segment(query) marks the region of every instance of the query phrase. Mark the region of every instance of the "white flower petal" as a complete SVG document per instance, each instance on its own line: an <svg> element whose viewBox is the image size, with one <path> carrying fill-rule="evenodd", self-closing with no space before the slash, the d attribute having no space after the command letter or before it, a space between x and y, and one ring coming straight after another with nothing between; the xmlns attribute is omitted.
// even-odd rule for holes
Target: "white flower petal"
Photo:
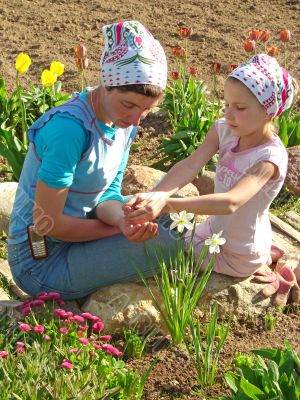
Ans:
<svg viewBox="0 0 300 400"><path fill-rule="evenodd" d="M176 213L170 213L170 215L169 213L170 217L173 221L177 221L179 218L178 214Z"/></svg>
<svg viewBox="0 0 300 400"><path fill-rule="evenodd" d="M178 224L177 229L179 233L182 233L184 229L184 225L182 224Z"/></svg>
<svg viewBox="0 0 300 400"><path fill-rule="evenodd" d="M219 241L219 245L222 245L226 243L226 239L224 238L219 238L218 243Z"/></svg>
<svg viewBox="0 0 300 400"><path fill-rule="evenodd" d="M176 221L172 222L172 224L170 226L170 230L171 230L177 227L178 225L178 221Z"/></svg>
<svg viewBox="0 0 300 400"><path fill-rule="evenodd" d="M187 213L186 215L186 219L190 221L191 220L194 218L194 214L192 213Z"/></svg>
<svg viewBox="0 0 300 400"><path fill-rule="evenodd" d="M212 253L210 254L214 253L214 246L209 246L209 253Z"/></svg>
<svg viewBox="0 0 300 400"><path fill-rule="evenodd" d="M192 222L188 221L185 223L185 228L189 230L192 230L194 226L194 224Z"/></svg>

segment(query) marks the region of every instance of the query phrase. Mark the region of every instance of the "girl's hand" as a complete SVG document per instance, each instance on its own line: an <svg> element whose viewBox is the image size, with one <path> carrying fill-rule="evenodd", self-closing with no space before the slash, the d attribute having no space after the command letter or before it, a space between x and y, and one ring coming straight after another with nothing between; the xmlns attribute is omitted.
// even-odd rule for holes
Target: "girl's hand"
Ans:
<svg viewBox="0 0 300 400"><path fill-rule="evenodd" d="M125 215L125 221L130 224L138 224L147 222L152 221L158 216L159 216L166 206L169 195L165 192L151 192L147 193L141 193L137 194L123 206L123 210Z"/></svg>
<svg viewBox="0 0 300 400"><path fill-rule="evenodd" d="M121 231L127 239L131 241L136 243L148 240L154 237L159 235L158 226L158 224L151 222L145 222L147 223L133 225L128 223L124 220L122 220L119 227L120 227Z"/></svg>

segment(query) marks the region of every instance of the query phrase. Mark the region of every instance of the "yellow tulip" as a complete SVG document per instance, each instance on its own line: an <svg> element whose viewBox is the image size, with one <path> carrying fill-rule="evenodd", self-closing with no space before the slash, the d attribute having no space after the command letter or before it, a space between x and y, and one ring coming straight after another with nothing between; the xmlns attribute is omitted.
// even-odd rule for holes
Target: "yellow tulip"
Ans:
<svg viewBox="0 0 300 400"><path fill-rule="evenodd" d="M42 73L41 78L41 82L45 88L50 87L55 83L57 79L57 75L52 72L49 70L44 70Z"/></svg>
<svg viewBox="0 0 300 400"><path fill-rule="evenodd" d="M25 73L28 69L31 63L31 60L29 56L25 53L21 53L17 56L16 60L15 67L18 73L21 74Z"/></svg>
<svg viewBox="0 0 300 400"><path fill-rule="evenodd" d="M58 61L53 61L50 66L50 71L58 76L62 75L64 72L64 64Z"/></svg>

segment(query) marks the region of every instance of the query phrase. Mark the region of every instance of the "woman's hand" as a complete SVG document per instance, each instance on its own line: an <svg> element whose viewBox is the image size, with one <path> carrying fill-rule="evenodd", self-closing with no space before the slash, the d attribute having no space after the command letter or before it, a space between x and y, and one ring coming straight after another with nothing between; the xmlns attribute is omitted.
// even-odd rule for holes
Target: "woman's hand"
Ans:
<svg viewBox="0 0 300 400"><path fill-rule="evenodd" d="M133 225L128 223L127 223L124 218L120 223L119 228L120 226L121 231L127 239L133 242L140 242L148 240L154 237L159 235L158 226L158 224L151 222L147 222L140 224Z"/></svg>
<svg viewBox="0 0 300 400"><path fill-rule="evenodd" d="M148 193L140 193L135 195L123 206L123 210L125 215L125 221L130 224L139 224L147 222L152 221L162 213L162 211L165 211L166 206L169 195L165 192L150 192Z"/></svg>

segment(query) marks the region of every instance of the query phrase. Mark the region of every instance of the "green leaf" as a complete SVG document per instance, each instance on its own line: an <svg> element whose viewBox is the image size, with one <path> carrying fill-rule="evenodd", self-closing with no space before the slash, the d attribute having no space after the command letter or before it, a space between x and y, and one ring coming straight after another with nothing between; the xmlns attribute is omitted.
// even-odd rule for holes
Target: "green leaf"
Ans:
<svg viewBox="0 0 300 400"><path fill-rule="evenodd" d="M244 393L253 400L261 400L255 395L260 395L265 393L261 390L259 388L248 381L243 377L241 379L240 385L241 391L242 389Z"/></svg>
<svg viewBox="0 0 300 400"><path fill-rule="evenodd" d="M226 373L224 378L227 384L234 394L238 392L238 388L236 384L238 380L238 378L232 373Z"/></svg>
<svg viewBox="0 0 300 400"><path fill-rule="evenodd" d="M283 143L286 148L288 145L288 140L287 127L287 123L285 117L284 117L280 119L279 134L279 136Z"/></svg>
<svg viewBox="0 0 300 400"><path fill-rule="evenodd" d="M279 379L279 372L278 365L272 360L270 360L268 370L270 378L270 379L274 381L278 381Z"/></svg>

